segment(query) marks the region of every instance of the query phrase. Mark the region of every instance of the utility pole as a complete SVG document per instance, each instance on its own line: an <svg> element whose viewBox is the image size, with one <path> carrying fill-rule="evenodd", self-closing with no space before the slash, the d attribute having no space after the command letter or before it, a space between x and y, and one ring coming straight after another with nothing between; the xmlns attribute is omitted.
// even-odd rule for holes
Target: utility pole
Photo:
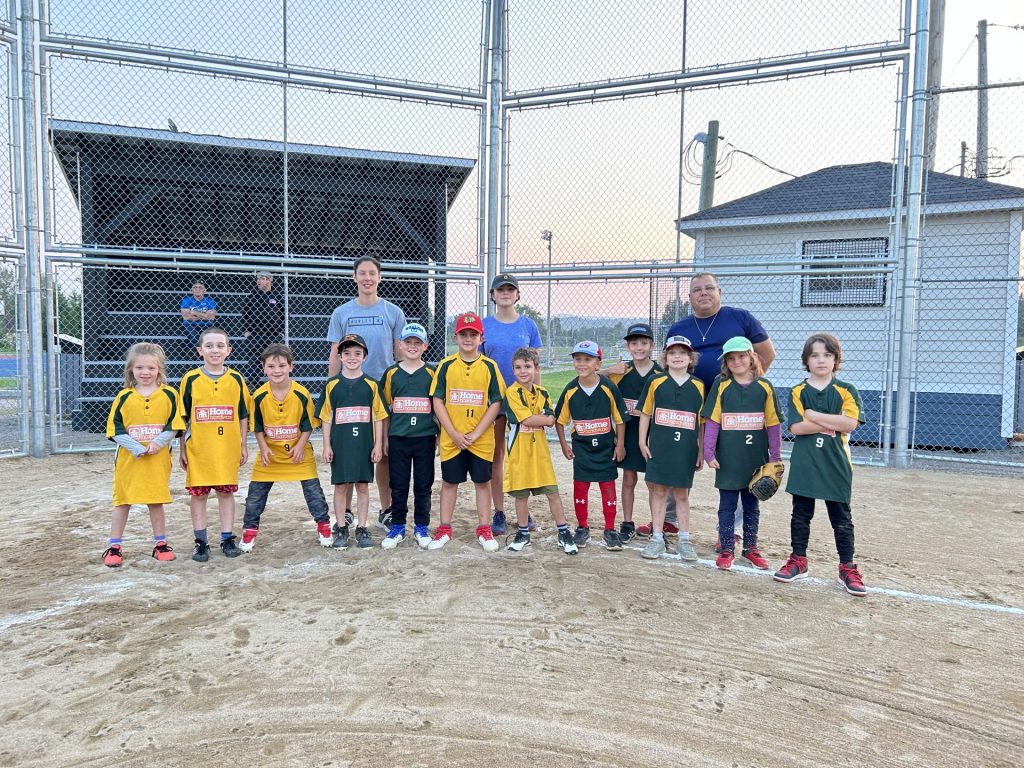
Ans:
<svg viewBox="0 0 1024 768"><path fill-rule="evenodd" d="M960 156L960 177L963 178L966 176L966 165L967 149L967 145L966 141L962 141L960 149L961 149Z"/></svg>
<svg viewBox="0 0 1024 768"><path fill-rule="evenodd" d="M942 86L942 60L944 33L945 0L930 0L931 6L930 10L929 49L927 84L929 95L927 114L926 143L927 170L934 171L936 159L936 148L939 114L939 95L936 91Z"/></svg>
<svg viewBox="0 0 1024 768"><path fill-rule="evenodd" d="M719 134L719 124L717 120L709 121L707 134L703 137L704 150L698 211L709 209L713 204ZM698 133L697 140L701 141L701 135Z"/></svg>
<svg viewBox="0 0 1024 768"><path fill-rule="evenodd" d="M978 25L978 85L977 108L977 141L976 178L986 178L988 174L988 92L987 35L987 20L979 20Z"/></svg>

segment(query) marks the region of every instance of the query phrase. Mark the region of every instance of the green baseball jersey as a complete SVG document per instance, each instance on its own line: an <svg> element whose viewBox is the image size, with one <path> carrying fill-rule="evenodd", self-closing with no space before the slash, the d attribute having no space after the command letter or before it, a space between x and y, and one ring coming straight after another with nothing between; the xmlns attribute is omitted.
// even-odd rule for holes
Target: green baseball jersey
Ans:
<svg viewBox="0 0 1024 768"><path fill-rule="evenodd" d="M332 485L373 481L374 473L371 455L374 445L374 422L388 417L381 401L377 382L370 377L364 375L356 379L348 379L339 374L327 380L317 410L317 417L324 423L330 423L330 446L334 454L332 462Z"/></svg>
<svg viewBox="0 0 1024 768"><path fill-rule="evenodd" d="M849 448L849 435L831 430L823 430L815 434L795 436L790 462L786 491L792 494L818 499L850 503L852 486L852 460ZM820 391L805 381L792 388L788 426L803 421L803 413L808 409L827 414L844 415L863 424L863 407L859 393L853 385L834 379Z"/></svg>
<svg viewBox="0 0 1024 768"><path fill-rule="evenodd" d="M781 410L774 388L768 380L759 377L748 385L740 385L733 379L720 376L714 381L701 413L703 418L716 422L720 427L714 454L721 467L716 471L715 487L723 489L735 490L747 487L755 471L770 459L766 427L781 425Z"/></svg>
<svg viewBox="0 0 1024 768"><path fill-rule="evenodd" d="M436 436L440 429L434 417L430 392L435 376L436 366L426 364L410 374L397 363L387 368L380 382L381 397L389 414L388 435L393 436L405 437Z"/></svg>
<svg viewBox="0 0 1024 768"><path fill-rule="evenodd" d="M646 374L642 374L630 364L624 374L609 374L609 379L618 386L626 406L626 410L629 417L626 422L625 444L626 454L623 460L617 465L621 468L641 472L646 470L646 461L639 449L639 413L637 406L644 388L649 380L664 370L655 362Z"/></svg>
<svg viewBox="0 0 1024 768"><path fill-rule="evenodd" d="M617 386L604 376L599 376L599 383L590 395L582 389L577 378L571 380L560 395L555 411L557 423L567 426L572 422L571 443L575 458L573 462L574 480L589 482L600 482L617 479L618 474L614 454L616 439L616 425L623 424L625 417L625 404Z"/></svg>
<svg viewBox="0 0 1024 768"><path fill-rule="evenodd" d="M641 395L639 410L650 418L647 444L652 455L647 464L645 478L648 482L679 488L691 488L700 448L699 443L700 412L704 401L704 384L691 375L680 385L669 374L663 373L649 380Z"/></svg>

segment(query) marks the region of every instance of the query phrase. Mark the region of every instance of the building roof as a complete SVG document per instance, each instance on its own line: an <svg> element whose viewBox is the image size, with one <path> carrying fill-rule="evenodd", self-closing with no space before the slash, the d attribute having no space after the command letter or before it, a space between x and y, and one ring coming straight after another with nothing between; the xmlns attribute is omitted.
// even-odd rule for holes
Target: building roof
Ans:
<svg viewBox="0 0 1024 768"><path fill-rule="evenodd" d="M857 218L888 218L891 210L894 168L892 163L872 162L859 164L831 166L734 200L679 219L677 225L682 232L764 224L810 222ZM927 171L925 193L925 212L931 214L994 210L1011 210L1024 208L1024 189L983 180Z"/></svg>

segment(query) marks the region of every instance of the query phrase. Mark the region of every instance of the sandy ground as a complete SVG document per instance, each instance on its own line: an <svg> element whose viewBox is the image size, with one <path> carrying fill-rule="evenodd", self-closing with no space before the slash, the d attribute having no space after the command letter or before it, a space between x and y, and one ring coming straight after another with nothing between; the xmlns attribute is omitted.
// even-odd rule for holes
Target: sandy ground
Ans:
<svg viewBox="0 0 1024 768"><path fill-rule="evenodd" d="M593 544L572 558L557 550L545 505L531 508L545 529L526 552L485 554L475 544L467 494L460 498L455 541L441 552L420 552L408 541L394 552L321 550L295 484L274 489L255 552L231 561L216 553L206 565L192 562L183 476L175 469L168 527L179 561L160 564L150 558L148 515L134 509L126 538L126 567L112 571L99 562L108 532L111 453L0 462L9 496L0 503L0 654L0 766L187 765L213 760L253 766L1016 766L1024 744L1024 594L1022 478L857 468L854 501L859 560L872 594L862 600L847 595L837 582L831 532L823 512L814 522L810 552L812 580L781 585L748 568L719 573L712 564L716 499L710 472L699 474L691 527L702 562L642 561L637 549L612 554ZM761 548L777 567L788 552L788 499L783 495L765 505ZM646 493L641 493L637 518L646 520ZM564 489L569 467L557 460Z"/></svg>

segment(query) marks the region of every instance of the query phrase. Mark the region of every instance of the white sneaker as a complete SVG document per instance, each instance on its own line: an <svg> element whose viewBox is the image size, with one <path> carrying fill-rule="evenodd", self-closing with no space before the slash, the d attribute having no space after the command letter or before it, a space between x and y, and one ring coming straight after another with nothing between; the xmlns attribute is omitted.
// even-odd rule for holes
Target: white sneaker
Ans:
<svg viewBox="0 0 1024 768"><path fill-rule="evenodd" d="M322 547L329 548L333 546L334 537L332 531L331 526L329 522L325 522L317 524L319 542Z"/></svg>
<svg viewBox="0 0 1024 768"><path fill-rule="evenodd" d="M389 531L388 535L381 541L381 549L391 550L396 548L405 538L405 528L393 525Z"/></svg>
<svg viewBox="0 0 1024 768"><path fill-rule="evenodd" d="M452 539L450 526L439 526L436 530L434 536L428 543L427 549L432 550L439 550L445 546Z"/></svg>
<svg viewBox="0 0 1024 768"><path fill-rule="evenodd" d="M477 527L477 537L481 547L486 552L496 552L499 548L498 542L493 537L490 525L482 525Z"/></svg>
<svg viewBox="0 0 1024 768"><path fill-rule="evenodd" d="M238 542L238 547L242 552L247 553L252 552L255 546L256 537L257 533L250 531L244 531L242 537Z"/></svg>
<svg viewBox="0 0 1024 768"><path fill-rule="evenodd" d="M431 541L428 528L425 526L416 526L414 530L414 537L418 545L422 549L427 549Z"/></svg>
<svg viewBox="0 0 1024 768"><path fill-rule="evenodd" d="M641 553L641 556L646 559L657 559L666 552L666 544L663 536L656 538L653 533L644 549Z"/></svg>
<svg viewBox="0 0 1024 768"><path fill-rule="evenodd" d="M680 539L677 543L676 551L679 558L684 561L693 562L698 560L698 556L695 550L688 540L684 540Z"/></svg>

